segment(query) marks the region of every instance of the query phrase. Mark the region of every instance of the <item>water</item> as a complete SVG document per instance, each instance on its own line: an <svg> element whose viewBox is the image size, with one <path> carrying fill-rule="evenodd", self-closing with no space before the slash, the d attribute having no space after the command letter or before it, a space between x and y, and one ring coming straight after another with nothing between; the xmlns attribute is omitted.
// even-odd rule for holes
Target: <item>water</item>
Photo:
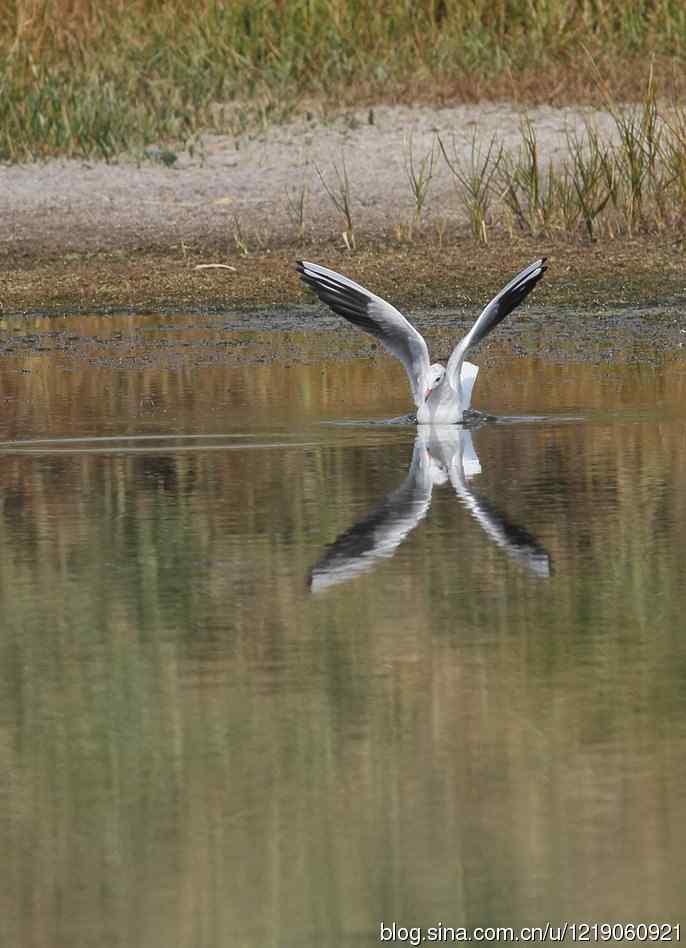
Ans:
<svg viewBox="0 0 686 948"><path fill-rule="evenodd" d="M149 317L6 321L0 330L0 850L0 944L64 946L377 945L380 925L528 925L560 921L683 921L686 841L686 371L679 343L656 345L650 320L561 335L524 321L518 337L504 335L481 352L475 407L516 418L505 424L486 424L461 439L416 444L416 428L361 423L400 415L410 407L402 369L379 357L354 335L226 326L227 320ZM437 468L416 474L426 446Z"/></svg>

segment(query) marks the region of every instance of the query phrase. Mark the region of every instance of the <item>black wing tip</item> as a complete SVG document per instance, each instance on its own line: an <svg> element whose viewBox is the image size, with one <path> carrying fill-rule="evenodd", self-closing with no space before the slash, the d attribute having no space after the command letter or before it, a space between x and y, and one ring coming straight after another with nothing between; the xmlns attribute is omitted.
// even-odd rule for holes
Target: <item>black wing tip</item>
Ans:
<svg viewBox="0 0 686 948"><path fill-rule="evenodd" d="M327 281L324 280L310 269L310 265L308 261L300 260L296 260L295 269L303 282L307 286L317 294L321 296L322 289L328 286Z"/></svg>
<svg viewBox="0 0 686 948"><path fill-rule="evenodd" d="M544 272L548 269L548 256L543 256L531 263L529 266L525 268L525 271L530 270L534 272L537 270Z"/></svg>
<svg viewBox="0 0 686 948"><path fill-rule="evenodd" d="M547 257L543 256L538 260L529 265L524 271L514 278L512 282L505 290L505 297L519 293L524 292L524 296L520 298L520 302L534 288L544 275L548 268Z"/></svg>
<svg viewBox="0 0 686 948"><path fill-rule="evenodd" d="M543 256L537 261L536 261L534 265L538 271L537 277L540 279L547 270L549 266L547 257Z"/></svg>
<svg viewBox="0 0 686 948"><path fill-rule="evenodd" d="M318 286L331 286L338 283L335 278L325 273L316 272L319 265L303 260L296 260L295 269L303 280L309 283L314 289Z"/></svg>
<svg viewBox="0 0 686 948"><path fill-rule="evenodd" d="M305 260L297 259L295 263L295 269L303 279L312 278L320 278L314 269L317 265Z"/></svg>
<svg viewBox="0 0 686 948"><path fill-rule="evenodd" d="M547 256L542 256L525 267L513 278L513 282L519 279L528 279L535 274L539 276L547 270L549 265ZM540 270L540 274L536 272Z"/></svg>

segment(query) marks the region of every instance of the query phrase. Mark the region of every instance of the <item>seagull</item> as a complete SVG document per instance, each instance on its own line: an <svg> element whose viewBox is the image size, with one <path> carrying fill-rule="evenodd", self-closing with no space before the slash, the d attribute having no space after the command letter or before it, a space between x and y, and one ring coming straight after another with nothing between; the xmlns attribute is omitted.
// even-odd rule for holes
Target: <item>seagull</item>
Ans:
<svg viewBox="0 0 686 948"><path fill-rule="evenodd" d="M481 466L469 430L456 426L420 426L415 440L410 468L402 484L387 494L373 510L338 537L309 572L308 585L314 594L370 571L382 560L391 558L404 539L427 517L431 503L433 489L450 482L460 502L492 542L535 577L549 578L553 571L550 556L536 538L521 526L514 524L491 503L477 494L471 487L470 481L481 472Z"/></svg>
<svg viewBox="0 0 686 948"><path fill-rule="evenodd" d="M296 268L302 279L333 311L361 329L378 338L387 350L401 361L407 371L417 412L417 424L451 424L461 422L465 412L470 406L472 391L479 368L465 359L466 352L481 341L514 309L524 300L541 278L547 267L544 256L522 270L486 306L470 330L455 347L445 367L439 363L430 364L427 343L414 326L391 304L345 276L323 266L305 261L297 261Z"/></svg>

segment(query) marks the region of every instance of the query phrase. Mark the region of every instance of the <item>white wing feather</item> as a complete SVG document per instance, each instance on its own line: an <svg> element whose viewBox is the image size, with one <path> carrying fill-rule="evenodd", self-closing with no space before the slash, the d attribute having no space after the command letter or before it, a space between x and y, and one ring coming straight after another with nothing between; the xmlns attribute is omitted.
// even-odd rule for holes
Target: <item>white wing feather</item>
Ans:
<svg viewBox="0 0 686 948"><path fill-rule="evenodd" d="M423 403L429 368L429 355L425 340L412 324L391 304L350 279L328 268L305 261L297 261L297 269L301 277L334 312L346 319L354 325L378 338L388 351L403 363L409 378L415 403L418 407Z"/></svg>

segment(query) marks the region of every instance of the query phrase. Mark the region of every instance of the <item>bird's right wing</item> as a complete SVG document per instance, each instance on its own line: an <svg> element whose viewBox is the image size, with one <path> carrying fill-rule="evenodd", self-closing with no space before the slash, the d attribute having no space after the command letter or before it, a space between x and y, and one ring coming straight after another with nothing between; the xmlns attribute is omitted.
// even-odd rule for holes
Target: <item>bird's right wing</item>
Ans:
<svg viewBox="0 0 686 948"><path fill-rule="evenodd" d="M325 267L305 261L297 261L296 267L302 278L333 311L354 325L378 338L387 350L402 362L409 376L414 400L418 408L423 403L429 367L429 355L425 340L411 323L392 305L346 277Z"/></svg>

